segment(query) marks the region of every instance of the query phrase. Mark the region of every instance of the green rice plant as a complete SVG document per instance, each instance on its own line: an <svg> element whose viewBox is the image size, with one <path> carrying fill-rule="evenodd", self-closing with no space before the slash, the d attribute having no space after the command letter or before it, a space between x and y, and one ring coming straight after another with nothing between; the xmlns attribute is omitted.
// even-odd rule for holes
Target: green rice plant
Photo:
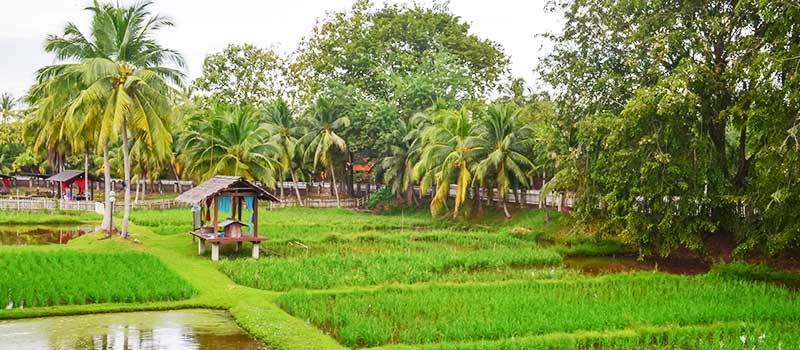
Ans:
<svg viewBox="0 0 800 350"><path fill-rule="evenodd" d="M501 268L560 264L561 256L551 250L529 249L508 249L461 251L444 249L422 252L406 252L390 251L372 254L328 254L306 257L294 257L282 259L263 259L256 261L248 259L223 261L220 265L221 270L237 283L256 288L279 291L284 291L297 288L310 289L324 289L336 287L377 285L388 283L400 283L407 284L431 281L442 275L451 274L455 271L464 272Z"/></svg>
<svg viewBox="0 0 800 350"><path fill-rule="evenodd" d="M779 323L775 322L729 322L681 327L674 325L655 327L636 326L619 331L587 331L571 333L553 333L541 335L517 337L495 340L483 340L467 342L448 342L420 345L389 345L371 348L373 350L436 350L440 349L457 350L574 350L606 349L611 350L658 350L671 349L694 350L739 350L743 349L754 350L795 349L800 343L800 323L794 322Z"/></svg>
<svg viewBox="0 0 800 350"><path fill-rule="evenodd" d="M285 293L278 298L279 305L292 315L309 321L331 334L347 346L360 347L394 344L421 344L447 342L472 342L482 340L498 340L560 332L603 331L623 330L636 325L679 326L739 321L784 323L800 321L800 300L788 290L766 284L727 280L710 276L692 277L650 273L637 273L602 277L520 282L488 285L431 286L403 288L385 288L372 292L327 293L296 291Z"/></svg>
<svg viewBox="0 0 800 350"><path fill-rule="evenodd" d="M753 281L778 282L789 282L791 281L800 282L800 273L796 272L780 271L775 270L766 265L753 265L742 262L735 262L733 263L722 263L713 265L710 273L723 278L734 279L739 279Z"/></svg>
<svg viewBox="0 0 800 350"><path fill-rule="evenodd" d="M173 271L164 266L159 259L151 255L131 252L109 253L87 253L65 250L40 251L16 250L4 250L0 257L0 304L5 307L23 307L116 302L139 302L177 300L188 298L194 294L193 288Z"/></svg>

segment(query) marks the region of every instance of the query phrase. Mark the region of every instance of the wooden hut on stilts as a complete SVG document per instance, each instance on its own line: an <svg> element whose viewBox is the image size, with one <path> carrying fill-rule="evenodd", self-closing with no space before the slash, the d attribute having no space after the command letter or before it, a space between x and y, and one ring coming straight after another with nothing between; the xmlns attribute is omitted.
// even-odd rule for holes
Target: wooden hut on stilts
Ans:
<svg viewBox="0 0 800 350"><path fill-rule="evenodd" d="M193 240L198 240L198 254L202 255L205 251L205 242L211 243L211 259L215 261L219 259L219 245L236 243L238 250L242 250L244 242L252 242L252 257L258 259L260 242L268 239L258 235L259 223L258 216L259 200L279 202L277 198L262 187L241 177L231 176L215 176L209 180L185 192L176 198L177 201L193 205L193 229L191 233ZM242 217L245 210L250 213L248 217ZM220 214L227 216L221 220Z"/></svg>

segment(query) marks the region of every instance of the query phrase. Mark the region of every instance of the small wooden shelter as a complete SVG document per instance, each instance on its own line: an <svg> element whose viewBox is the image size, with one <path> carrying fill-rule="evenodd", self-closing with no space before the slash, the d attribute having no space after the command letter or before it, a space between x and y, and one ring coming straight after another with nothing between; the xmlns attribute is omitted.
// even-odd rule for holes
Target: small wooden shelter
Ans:
<svg viewBox="0 0 800 350"><path fill-rule="evenodd" d="M241 250L244 241L253 243L252 254L253 258L259 258L259 244L268 238L258 236L258 200L265 200L279 202L277 198L262 187L254 183L235 176L216 176L211 179L185 192L176 198L177 201L194 205L193 212L193 229L190 233L194 239L198 239L198 254L203 254L205 250L205 242L208 241L212 246L211 258L215 261L219 259L219 244L237 243L237 249ZM247 209L251 213L246 224L242 217L243 209ZM228 219L220 220L220 211L228 215Z"/></svg>
<svg viewBox="0 0 800 350"><path fill-rule="evenodd" d="M48 181L58 182L59 184L57 193L59 199L78 200L86 199L86 192L87 188L90 190L91 196L90 198L94 198L93 193L94 182L99 182L100 179L90 174L87 182L84 171L76 170L65 170L46 179ZM78 189L78 194L73 193L72 185L75 185Z"/></svg>

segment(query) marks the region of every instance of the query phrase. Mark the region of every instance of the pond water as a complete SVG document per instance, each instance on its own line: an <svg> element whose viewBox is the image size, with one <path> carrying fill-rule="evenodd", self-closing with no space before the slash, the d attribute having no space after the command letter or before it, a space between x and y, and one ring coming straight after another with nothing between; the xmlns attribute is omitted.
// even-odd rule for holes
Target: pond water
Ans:
<svg viewBox="0 0 800 350"><path fill-rule="evenodd" d="M63 224L59 225L40 225L0 226L0 246L17 245L35 245L58 244L66 244L71 240L93 231L95 225L91 224Z"/></svg>
<svg viewBox="0 0 800 350"><path fill-rule="evenodd" d="M181 310L177 311L120 313L41 318L0 322L0 350L67 350L207 350L217 349L234 350L246 350L269 349L265 345L255 340L236 324L226 312L210 310Z"/></svg>

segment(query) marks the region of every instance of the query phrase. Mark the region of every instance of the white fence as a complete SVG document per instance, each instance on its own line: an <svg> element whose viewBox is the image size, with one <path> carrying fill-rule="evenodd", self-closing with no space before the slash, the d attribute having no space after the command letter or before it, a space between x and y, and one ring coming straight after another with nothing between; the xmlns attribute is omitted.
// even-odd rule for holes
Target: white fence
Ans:
<svg viewBox="0 0 800 350"><path fill-rule="evenodd" d="M11 211L59 210L68 211L95 211L95 202L91 201L73 201L49 199L0 199L0 210ZM159 200L155 201L146 201L138 203L131 203L131 210L156 209L165 209L189 207L188 205L171 200ZM116 202L114 211L119 211L123 209L124 204L120 202Z"/></svg>

